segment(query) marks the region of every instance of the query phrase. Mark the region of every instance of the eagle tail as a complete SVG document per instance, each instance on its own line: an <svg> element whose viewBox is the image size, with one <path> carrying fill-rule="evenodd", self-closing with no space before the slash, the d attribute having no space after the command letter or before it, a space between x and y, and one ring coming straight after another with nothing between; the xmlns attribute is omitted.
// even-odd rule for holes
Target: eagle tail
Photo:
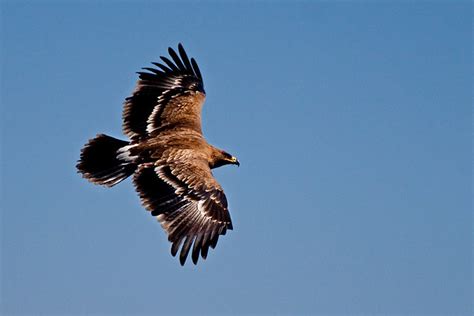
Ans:
<svg viewBox="0 0 474 316"><path fill-rule="evenodd" d="M103 134L99 134L85 145L81 151L80 159L76 166L78 170L84 177L93 183L111 187L117 184L133 174L137 166L134 160L136 157L130 155L129 150L134 145L129 145L129 142L117 139Z"/></svg>

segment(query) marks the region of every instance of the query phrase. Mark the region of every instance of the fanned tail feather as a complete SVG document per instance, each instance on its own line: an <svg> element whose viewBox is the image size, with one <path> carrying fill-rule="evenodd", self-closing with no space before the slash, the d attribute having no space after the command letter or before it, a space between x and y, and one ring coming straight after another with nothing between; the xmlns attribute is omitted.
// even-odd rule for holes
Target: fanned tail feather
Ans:
<svg viewBox="0 0 474 316"><path fill-rule="evenodd" d="M99 134L88 142L83 148L81 152L80 159L76 166L78 170L84 177L93 183L110 187L114 186L134 173L136 165L131 156L127 152L129 142L117 139L103 134Z"/></svg>

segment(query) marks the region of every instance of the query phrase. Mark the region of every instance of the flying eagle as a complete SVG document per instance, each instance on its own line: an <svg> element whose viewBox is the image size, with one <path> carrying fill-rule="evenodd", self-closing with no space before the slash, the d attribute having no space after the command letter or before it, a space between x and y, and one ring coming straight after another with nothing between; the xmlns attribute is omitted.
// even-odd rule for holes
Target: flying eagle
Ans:
<svg viewBox="0 0 474 316"><path fill-rule="evenodd" d="M162 63L153 63L157 68L143 68L147 72L138 72L139 78L132 95L125 99L123 113L123 132L131 141L124 141L100 133L85 145L81 151L80 158L76 167L83 177L95 184L111 187L132 175L134 185L144 207L156 217L167 234L171 244L171 254L175 257L180 249L180 262L183 266L190 251L193 263L197 264L199 255L206 260L209 248L215 248L219 237L233 228L224 191L213 176L211 169L228 164L239 165L239 161L232 155L207 143L202 134L201 121L201 109L206 97L201 73L194 58L189 59L182 45L178 44L178 53L170 47L168 51L171 58L161 56Z"/></svg>

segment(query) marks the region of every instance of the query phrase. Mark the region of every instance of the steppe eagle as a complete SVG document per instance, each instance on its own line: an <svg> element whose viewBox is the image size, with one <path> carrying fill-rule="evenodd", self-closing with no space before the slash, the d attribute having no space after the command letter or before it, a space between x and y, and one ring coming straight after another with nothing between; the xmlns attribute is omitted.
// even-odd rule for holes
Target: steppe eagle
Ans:
<svg viewBox="0 0 474 316"><path fill-rule="evenodd" d="M168 235L168 240L172 243L171 252L174 257L180 249L179 261L183 266L190 251L193 263L197 264L199 255L206 260L209 248L214 248L220 236L233 228L226 198L223 190L212 174L211 169L228 164L239 165L239 161L232 155L207 143L203 136L201 126L201 109L206 97L201 73L194 58L189 59L182 45L178 44L178 53L171 48L167 49L171 58L161 56L162 63L153 63L157 68L143 68L146 72L138 72L139 78L132 95L125 100L123 112L123 132L131 141L124 141L100 133L83 147L77 166L78 171L89 181L96 184L112 187L132 175L134 185L144 207L156 217Z"/></svg>

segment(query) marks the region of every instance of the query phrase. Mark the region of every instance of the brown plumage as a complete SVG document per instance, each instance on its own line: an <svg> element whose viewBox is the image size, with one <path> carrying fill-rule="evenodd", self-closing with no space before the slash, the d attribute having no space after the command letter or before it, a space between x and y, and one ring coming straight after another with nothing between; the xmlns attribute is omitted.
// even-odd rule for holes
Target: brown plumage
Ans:
<svg viewBox="0 0 474 316"><path fill-rule="evenodd" d="M143 68L148 72L139 72L139 79L132 95L125 100L123 115L123 131L131 141L123 141L101 134L90 140L82 149L77 168L83 177L94 183L111 187L133 175L133 182L144 207L157 218L168 235L168 239L172 244L171 252L174 257L180 249L180 262L183 266L190 251L195 265L200 255L204 260L207 256L209 247L215 248L219 235L224 235L228 229L232 229L232 224L225 195L221 187L212 174L211 169L228 164L239 164L238 160L229 154L207 143L202 134L201 121L201 109L206 98L201 73L194 59L189 59L180 43L177 54L171 47L168 51L172 59L161 56L163 63L153 63L157 68Z"/></svg>

